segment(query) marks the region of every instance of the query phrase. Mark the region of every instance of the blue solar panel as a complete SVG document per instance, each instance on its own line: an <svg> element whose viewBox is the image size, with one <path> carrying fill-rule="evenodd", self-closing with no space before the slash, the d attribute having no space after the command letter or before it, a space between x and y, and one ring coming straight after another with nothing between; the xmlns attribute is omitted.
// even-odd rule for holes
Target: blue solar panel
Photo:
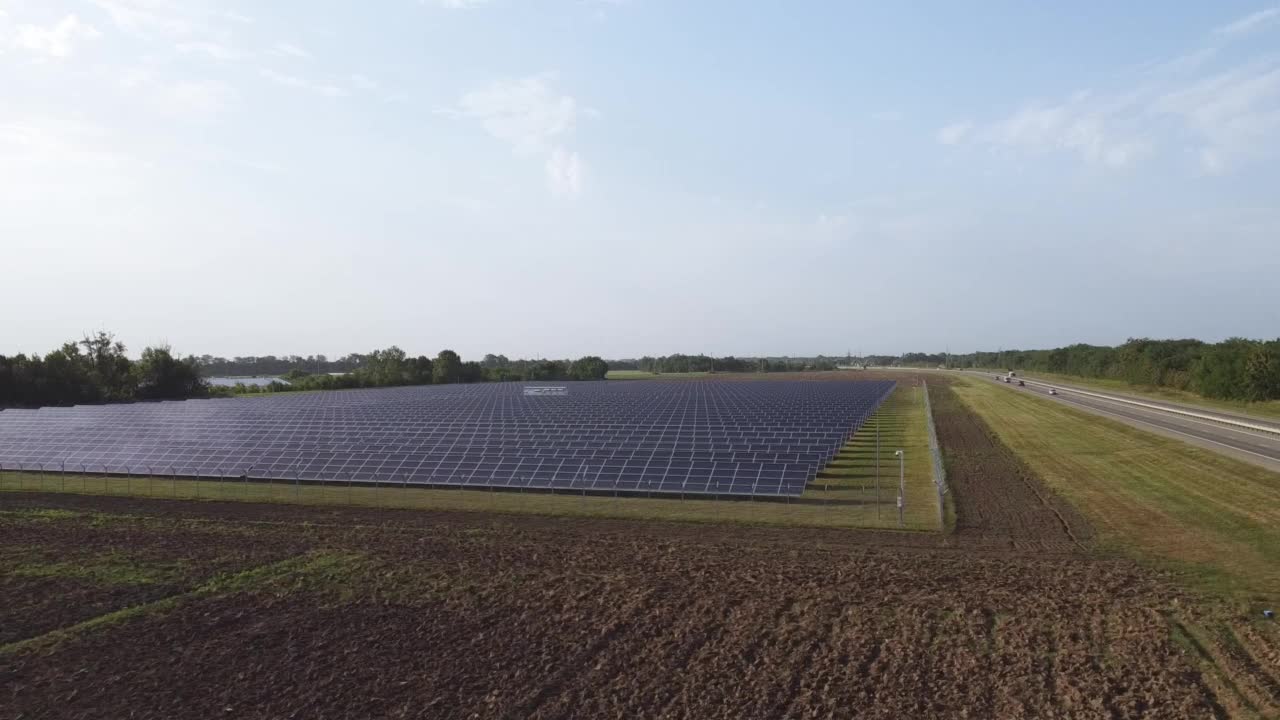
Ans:
<svg viewBox="0 0 1280 720"><path fill-rule="evenodd" d="M330 481L643 493L797 496L894 389L892 381L706 381L567 382L568 396L526 396L518 383L413 387L244 398L6 411L0 414L0 468L93 473L119 473L309 481Z"/></svg>

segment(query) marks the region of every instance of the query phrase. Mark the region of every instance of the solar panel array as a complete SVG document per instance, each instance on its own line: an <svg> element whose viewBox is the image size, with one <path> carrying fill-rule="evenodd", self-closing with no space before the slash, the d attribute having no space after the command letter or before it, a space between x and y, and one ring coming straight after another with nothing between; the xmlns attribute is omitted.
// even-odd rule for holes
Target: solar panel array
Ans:
<svg viewBox="0 0 1280 720"><path fill-rule="evenodd" d="M0 468L107 474L139 474L320 482L380 483L647 493L797 496L893 390L893 381L711 381L570 382L567 396L528 394L524 383L431 386L311 393L280 396L0 411Z"/></svg>

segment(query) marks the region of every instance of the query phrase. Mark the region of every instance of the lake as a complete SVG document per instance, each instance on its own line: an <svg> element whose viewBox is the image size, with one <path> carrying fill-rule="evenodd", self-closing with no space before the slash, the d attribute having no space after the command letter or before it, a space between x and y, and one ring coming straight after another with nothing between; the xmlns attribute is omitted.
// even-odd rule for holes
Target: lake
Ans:
<svg viewBox="0 0 1280 720"><path fill-rule="evenodd" d="M239 383L248 386L266 386L273 382L279 382L287 385L289 382L275 376L256 376L252 377L210 377L205 379L210 385L224 387L232 387Z"/></svg>

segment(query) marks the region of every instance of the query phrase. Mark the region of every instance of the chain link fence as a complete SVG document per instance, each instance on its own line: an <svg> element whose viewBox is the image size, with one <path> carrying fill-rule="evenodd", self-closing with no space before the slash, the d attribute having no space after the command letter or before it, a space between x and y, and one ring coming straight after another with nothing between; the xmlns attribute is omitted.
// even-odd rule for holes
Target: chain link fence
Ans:
<svg viewBox="0 0 1280 720"><path fill-rule="evenodd" d="M939 529L945 530L945 497L949 491L945 467L942 456L932 412L927 382L922 379L922 389L930 452L933 466L933 476L937 492Z"/></svg>

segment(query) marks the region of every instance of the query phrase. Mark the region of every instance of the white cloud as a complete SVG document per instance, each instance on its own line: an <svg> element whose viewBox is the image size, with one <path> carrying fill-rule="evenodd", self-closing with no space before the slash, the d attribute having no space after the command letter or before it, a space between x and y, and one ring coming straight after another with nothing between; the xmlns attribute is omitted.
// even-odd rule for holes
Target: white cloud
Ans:
<svg viewBox="0 0 1280 720"><path fill-rule="evenodd" d="M234 90L220 83L205 82L180 81L166 88L165 93L170 112L187 116L210 117L220 115L234 104L238 96Z"/></svg>
<svg viewBox="0 0 1280 720"><path fill-rule="evenodd" d="M510 144L519 153L531 153L550 150L555 139L572 131L581 111L574 97L555 92L551 87L551 76L543 74L512 81L499 81L486 88L466 93L459 101L456 108L439 111L444 114L477 119L491 135Z"/></svg>
<svg viewBox="0 0 1280 720"><path fill-rule="evenodd" d="M1202 144L1199 155L1203 169L1211 173L1221 173L1237 161L1274 150L1280 138L1280 64L1271 63L1249 66L1216 75L1164 94L1152 105L1157 112L1169 114L1181 119Z"/></svg>
<svg viewBox="0 0 1280 720"><path fill-rule="evenodd" d="M1166 61L1149 63L1118 77L1121 87L1095 92L1080 92L1061 100L1029 103L1004 118L975 125L960 123L940 128L935 136L940 144L997 147L1032 154L1071 152L1090 163L1113 168L1126 167L1160 147L1194 159L1203 171L1212 174L1224 173L1243 164L1280 156L1280 58L1266 54L1232 67L1224 63L1240 54L1218 52L1229 40L1222 36L1243 34L1280 19L1280 7L1252 14L1214 31L1219 44Z"/></svg>
<svg viewBox="0 0 1280 720"><path fill-rule="evenodd" d="M818 216L811 228L801 228L805 234L810 236L815 243L822 246L837 246L848 240L858 232L858 228L852 218L843 214L827 214L823 213Z"/></svg>
<svg viewBox="0 0 1280 720"><path fill-rule="evenodd" d="M64 58L73 54L75 44L82 40L100 37L101 33L91 25L84 23L75 14L66 16L56 24L48 28L27 24L21 25L17 28L13 44L19 48L37 54L53 58Z"/></svg>
<svg viewBox="0 0 1280 720"><path fill-rule="evenodd" d="M274 55L285 57L290 57L302 59L311 59L312 55L304 49L293 44L281 42L276 44L272 51Z"/></svg>
<svg viewBox="0 0 1280 720"><path fill-rule="evenodd" d="M59 186L74 184L92 185L91 176L106 179L114 176L117 182L125 181L124 170L142 168L146 164L119 151L117 142L106 129L79 121L46 117L25 117L13 119L0 119L0 195L41 194Z"/></svg>
<svg viewBox="0 0 1280 720"><path fill-rule="evenodd" d="M217 26L229 24L240 26L252 23L254 19L238 13L219 9L215 3L195 4L178 0L88 0L107 14L118 29L127 33L140 36L172 39L185 39L208 34Z"/></svg>
<svg viewBox="0 0 1280 720"><path fill-rule="evenodd" d="M575 197L579 195L582 189L584 172L583 165L578 153L568 151L562 148L557 147L552 152L545 165L549 186L554 194L566 197Z"/></svg>
<svg viewBox="0 0 1280 720"><path fill-rule="evenodd" d="M1220 27L1213 32L1217 35L1240 35L1255 31L1280 20L1280 7L1272 7L1255 12Z"/></svg>
<svg viewBox="0 0 1280 720"><path fill-rule="evenodd" d="M962 141L972 128L972 124L967 122L959 122L943 127L937 132L936 137L938 142L945 145L955 145Z"/></svg>
<svg viewBox="0 0 1280 720"><path fill-rule="evenodd" d="M1089 162L1115 168L1125 167L1148 148L1148 141L1118 132L1111 127L1117 111L1083 94L1079 94L1065 103L1049 105L1033 105L1025 107L1004 120L989 125L976 136L975 140L986 144L1016 148L1037 152L1063 150L1077 153Z"/></svg>
<svg viewBox="0 0 1280 720"><path fill-rule="evenodd" d="M202 54L222 62L230 62L243 59L248 56L247 52L224 44L208 41L195 41L193 42L180 43L175 46L178 51L187 54Z"/></svg>
<svg viewBox="0 0 1280 720"><path fill-rule="evenodd" d="M359 90L368 91L376 90L378 86L377 82L368 77L361 74L353 74L351 77L351 83L353 87Z"/></svg>
<svg viewBox="0 0 1280 720"><path fill-rule="evenodd" d="M295 76L283 74L267 69L261 69L260 73L261 77L281 85L305 90L329 97L343 97L348 94L345 89L332 85L320 83L314 83Z"/></svg>
<svg viewBox="0 0 1280 720"><path fill-rule="evenodd" d="M977 125L966 122L956 123L940 128L934 137L942 145L955 146L967 144L1002 148L1036 154L1071 152L1090 163L1112 168L1125 168L1150 149L1150 141L1131 129L1126 113L1131 111L1131 99L1122 96L1100 97L1082 91L1061 102L1029 104L1004 119Z"/></svg>
<svg viewBox="0 0 1280 720"><path fill-rule="evenodd" d="M588 108L582 108L573 96L560 93L552 87L554 76L545 73L516 80L503 80L463 95L455 107L438 110L439 114L477 120L491 136L506 143L519 155L533 155L546 154L545 169L551 190L561 196L576 196L582 191L584 164L578 153L565 148L561 141L572 133L580 116L594 117L599 114Z"/></svg>
<svg viewBox="0 0 1280 720"><path fill-rule="evenodd" d="M183 36L190 34L194 28L194 21L170 0L90 0L90 2L107 13L116 27L125 32L144 35L155 34Z"/></svg>
<svg viewBox="0 0 1280 720"><path fill-rule="evenodd" d="M172 80L162 76L153 69L136 69L125 73L120 80L120 87L134 94L147 108L163 114L186 119L207 120L220 116L235 106L239 98L238 92L232 87L217 81Z"/></svg>
<svg viewBox="0 0 1280 720"><path fill-rule="evenodd" d="M1221 153L1211 148L1206 147L1201 149L1199 153L1199 159L1202 167L1207 173L1216 175L1223 173L1226 169L1226 162Z"/></svg>
<svg viewBox="0 0 1280 720"><path fill-rule="evenodd" d="M479 7L488 4L491 0L419 0L424 4L430 4L447 9L467 9Z"/></svg>

